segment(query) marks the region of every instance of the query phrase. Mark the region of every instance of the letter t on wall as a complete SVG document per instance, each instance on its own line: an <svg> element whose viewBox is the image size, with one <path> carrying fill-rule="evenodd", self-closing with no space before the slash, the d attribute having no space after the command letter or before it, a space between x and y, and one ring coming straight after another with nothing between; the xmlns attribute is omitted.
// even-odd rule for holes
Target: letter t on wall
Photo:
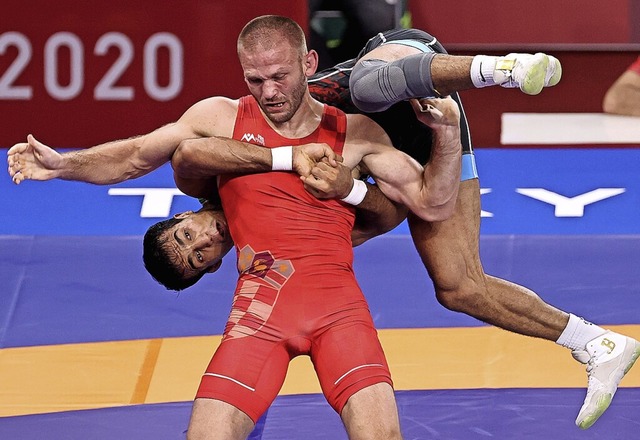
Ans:
<svg viewBox="0 0 640 440"><path fill-rule="evenodd" d="M140 212L140 217L144 218L157 217L168 217L171 209L173 197L179 195L185 195L181 191L176 188L111 188L107 191L109 195L130 196L143 196L142 206Z"/></svg>

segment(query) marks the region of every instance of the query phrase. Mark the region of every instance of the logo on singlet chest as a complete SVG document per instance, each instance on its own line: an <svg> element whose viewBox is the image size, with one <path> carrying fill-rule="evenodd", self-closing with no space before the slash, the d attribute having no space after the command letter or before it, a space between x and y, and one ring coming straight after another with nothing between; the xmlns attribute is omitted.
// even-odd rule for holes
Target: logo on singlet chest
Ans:
<svg viewBox="0 0 640 440"><path fill-rule="evenodd" d="M257 144L263 146L265 145L265 141L263 136L260 134L244 133L240 140L240 141Z"/></svg>

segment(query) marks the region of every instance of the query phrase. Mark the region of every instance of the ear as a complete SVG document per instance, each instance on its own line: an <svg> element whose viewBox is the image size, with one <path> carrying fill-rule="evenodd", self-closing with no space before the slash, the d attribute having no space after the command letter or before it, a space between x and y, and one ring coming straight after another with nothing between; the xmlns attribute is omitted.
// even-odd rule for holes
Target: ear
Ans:
<svg viewBox="0 0 640 440"><path fill-rule="evenodd" d="M303 60L304 70L305 68L305 76L310 77L317 71L319 59L316 51L312 49L305 56Z"/></svg>
<svg viewBox="0 0 640 440"><path fill-rule="evenodd" d="M222 259L220 260L210 267L208 268L207 272L210 273L216 272L220 267L222 263Z"/></svg>
<svg viewBox="0 0 640 440"><path fill-rule="evenodd" d="M174 218L179 219L183 219L188 217L193 214L193 211L186 211L184 212L175 214L173 217Z"/></svg>

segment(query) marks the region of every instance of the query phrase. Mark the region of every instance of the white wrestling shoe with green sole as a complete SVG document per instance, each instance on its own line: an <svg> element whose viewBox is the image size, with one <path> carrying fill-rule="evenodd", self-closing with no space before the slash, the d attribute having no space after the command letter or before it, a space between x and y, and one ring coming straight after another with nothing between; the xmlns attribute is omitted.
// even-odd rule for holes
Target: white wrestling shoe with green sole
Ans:
<svg viewBox="0 0 640 440"><path fill-rule="evenodd" d="M540 93L544 87L555 86L560 81L562 74L561 64L557 58L541 53L532 54L512 53L503 57L499 57L496 61L496 65L493 74L494 83L506 88L518 88L526 94L532 95L536 95Z"/></svg>
<svg viewBox="0 0 640 440"><path fill-rule="evenodd" d="M630 370L640 355L640 343L632 338L609 331L589 342L584 350L574 350L572 354L576 360L587 364L588 386L585 400L575 422L578 427L585 429L590 428L608 408L624 375Z"/></svg>

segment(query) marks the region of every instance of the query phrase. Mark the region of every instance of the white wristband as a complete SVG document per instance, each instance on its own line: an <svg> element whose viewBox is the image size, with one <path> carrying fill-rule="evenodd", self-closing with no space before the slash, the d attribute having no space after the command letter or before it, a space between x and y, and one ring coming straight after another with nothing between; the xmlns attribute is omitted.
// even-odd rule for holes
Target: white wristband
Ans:
<svg viewBox="0 0 640 440"><path fill-rule="evenodd" d="M353 179L354 183L352 188L350 192L346 197L340 200L344 202L353 205L359 205L364 199L368 189L366 183L361 180Z"/></svg>
<svg viewBox="0 0 640 440"><path fill-rule="evenodd" d="M284 146L282 147L271 148L272 162L272 170L277 171L292 171L292 146Z"/></svg>

